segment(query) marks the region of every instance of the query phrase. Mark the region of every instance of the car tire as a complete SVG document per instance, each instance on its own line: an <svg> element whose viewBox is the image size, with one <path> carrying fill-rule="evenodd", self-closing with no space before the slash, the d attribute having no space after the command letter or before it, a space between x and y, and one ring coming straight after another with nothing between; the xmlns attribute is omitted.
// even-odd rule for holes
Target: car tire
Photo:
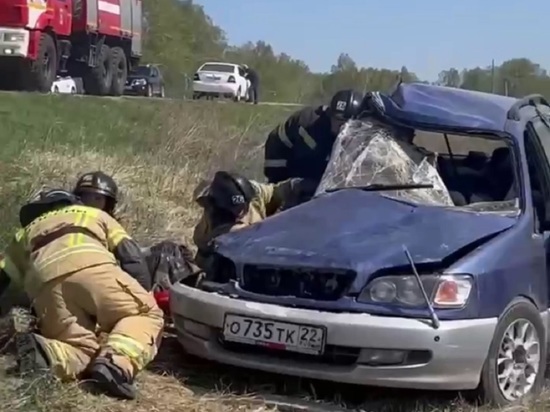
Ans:
<svg viewBox="0 0 550 412"><path fill-rule="evenodd" d="M504 359L504 353L512 349L510 362L512 367L523 367L523 374L526 369L535 374L532 384L526 395L536 395L542 388L545 378L547 352L545 328L538 309L529 301L523 298L518 298L512 302L500 317L482 370L480 383L475 394L478 401L498 407L502 407L520 399L513 399L513 394L509 394L499 381L499 370L503 367L504 361L499 366L499 361ZM534 354L531 364L525 354L528 338L532 346L538 346L538 360ZM511 340L517 332L525 328L521 338ZM503 348L508 348L505 352Z"/></svg>
<svg viewBox="0 0 550 412"><path fill-rule="evenodd" d="M164 86L161 86L161 89L159 93L158 97L163 98L165 98L165 90Z"/></svg>
<svg viewBox="0 0 550 412"><path fill-rule="evenodd" d="M50 92L57 74L57 52L54 40L48 33L42 33L40 39L38 47L37 58L28 65L26 64L26 69L22 74L22 78L24 89L28 91L36 91L45 93Z"/></svg>
<svg viewBox="0 0 550 412"><path fill-rule="evenodd" d="M233 98L234 101L236 102L240 102L241 100L241 89L240 87L237 91L236 95Z"/></svg>
<svg viewBox="0 0 550 412"><path fill-rule="evenodd" d="M153 97L153 93L152 88L150 84L148 84L146 90L146 97L150 98Z"/></svg>
<svg viewBox="0 0 550 412"><path fill-rule="evenodd" d="M85 85L85 89L89 94L101 96L105 96L109 94L113 78L111 56L111 50L107 45L102 45L97 58L97 65L89 69L86 76L84 77Z"/></svg>
<svg viewBox="0 0 550 412"><path fill-rule="evenodd" d="M76 94L77 92L76 88L75 87L71 87L70 93L72 94Z"/></svg>
<svg viewBox="0 0 550 412"><path fill-rule="evenodd" d="M127 80L128 68L126 56L123 49L119 47L113 47L111 50L111 62L112 80L110 90L110 94L113 96L120 96L124 94L124 88Z"/></svg>
<svg viewBox="0 0 550 412"><path fill-rule="evenodd" d="M57 94L59 93L59 88L56 86L54 86L54 88L53 92Z"/></svg>

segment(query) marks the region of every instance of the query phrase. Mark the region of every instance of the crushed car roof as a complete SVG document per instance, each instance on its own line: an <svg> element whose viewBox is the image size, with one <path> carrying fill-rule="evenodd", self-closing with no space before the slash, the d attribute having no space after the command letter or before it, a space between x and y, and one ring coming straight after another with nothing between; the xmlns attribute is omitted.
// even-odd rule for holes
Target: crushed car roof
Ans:
<svg viewBox="0 0 550 412"><path fill-rule="evenodd" d="M507 120L507 113L518 99L499 95L419 83L401 83L391 95L379 94L384 106L384 113L391 119L405 124L416 125L425 125L431 127L471 129L501 132L505 130L505 124Z"/></svg>

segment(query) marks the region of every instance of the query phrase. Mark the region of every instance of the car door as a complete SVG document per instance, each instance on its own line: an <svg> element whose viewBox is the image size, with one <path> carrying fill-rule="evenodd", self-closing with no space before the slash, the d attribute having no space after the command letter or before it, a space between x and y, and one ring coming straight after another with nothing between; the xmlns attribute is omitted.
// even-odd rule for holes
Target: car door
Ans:
<svg viewBox="0 0 550 412"><path fill-rule="evenodd" d="M159 73L156 67L151 67L150 78L151 85L153 93L159 93Z"/></svg>
<svg viewBox="0 0 550 412"><path fill-rule="evenodd" d="M538 270L542 270L546 269L547 277L547 282L550 277L550 231L546 228L542 227L541 222L548 219L550 215L550 125L546 125L544 121L538 116L528 123L527 129L525 145L527 163L532 196L534 207L534 213L536 217L533 238L534 244L532 250L535 260L544 262L544 268L538 268Z"/></svg>

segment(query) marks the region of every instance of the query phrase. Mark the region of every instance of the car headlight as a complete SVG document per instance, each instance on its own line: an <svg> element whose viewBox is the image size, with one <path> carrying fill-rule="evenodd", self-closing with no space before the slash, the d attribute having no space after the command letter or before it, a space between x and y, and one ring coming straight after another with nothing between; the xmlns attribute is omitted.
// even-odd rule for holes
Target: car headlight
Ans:
<svg viewBox="0 0 550 412"><path fill-rule="evenodd" d="M374 279L362 290L357 299L361 303L378 303L395 304L412 307L419 307L427 305L415 275L401 275L399 276L386 276ZM471 276L467 275L420 275L422 284L430 301L435 308L455 308L465 306L473 286L473 280Z"/></svg>
<svg viewBox="0 0 550 412"><path fill-rule="evenodd" d="M4 41L9 42L19 42L24 41L25 37L25 35L24 33L12 32L8 32L4 33Z"/></svg>
<svg viewBox="0 0 550 412"><path fill-rule="evenodd" d="M133 79L132 85L136 85L137 86L142 85L146 85L146 83L147 83L145 79L135 79L134 81Z"/></svg>

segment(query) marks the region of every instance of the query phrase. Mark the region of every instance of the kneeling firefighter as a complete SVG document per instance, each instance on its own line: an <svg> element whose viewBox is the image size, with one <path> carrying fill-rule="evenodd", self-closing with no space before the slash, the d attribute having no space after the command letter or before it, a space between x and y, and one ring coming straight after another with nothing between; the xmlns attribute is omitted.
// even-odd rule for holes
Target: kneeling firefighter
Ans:
<svg viewBox="0 0 550 412"><path fill-rule="evenodd" d="M195 260L199 266L204 267L207 258L211 251L211 241L219 235L246 227L261 221L281 210L301 203L303 199L308 199L312 197L317 186L316 182L298 178L286 180L276 184L263 184L246 178L238 174L225 171L218 171L211 182L204 187L196 190L196 201L204 211L194 231L193 239L198 249Z"/></svg>
<svg viewBox="0 0 550 412"><path fill-rule="evenodd" d="M20 209L20 221L22 226L11 243L0 266L0 285L5 288L12 282L20 285L30 298L37 315L41 335L33 333L19 333L15 335L19 370L23 373L47 368L57 377L63 380L88 378L109 394L124 399L135 399L134 378L157 354L164 322L163 314L152 296L127 272L145 264L138 253L132 253L137 246L117 222L102 210L85 206L71 193L61 190L52 190L38 195ZM108 337L100 343L95 333L97 324L103 330L108 332Z"/></svg>
<svg viewBox="0 0 550 412"><path fill-rule="evenodd" d="M158 305L165 313L169 315L169 289L172 284L191 275L199 269L193 263L192 253L185 245L167 240L156 244L149 248L143 249L148 269L147 273L140 273L136 279L146 289L153 292ZM94 171L83 174L78 180L73 190L74 194L78 196L85 205L100 209L114 217L115 208L118 202L119 192L118 186L113 177L101 171Z"/></svg>
<svg viewBox="0 0 550 412"><path fill-rule="evenodd" d="M114 211L118 202L119 188L113 177L101 171L95 171L83 174L78 180L72 192L79 198L83 205L99 209L103 211L115 219ZM146 264L144 264L144 258L139 254L140 258L135 260L135 268L122 268L127 272L131 274L140 284L144 288L149 292L152 288L152 276ZM132 242L133 255L138 256L139 247L136 242ZM125 265L132 264L128 261Z"/></svg>

